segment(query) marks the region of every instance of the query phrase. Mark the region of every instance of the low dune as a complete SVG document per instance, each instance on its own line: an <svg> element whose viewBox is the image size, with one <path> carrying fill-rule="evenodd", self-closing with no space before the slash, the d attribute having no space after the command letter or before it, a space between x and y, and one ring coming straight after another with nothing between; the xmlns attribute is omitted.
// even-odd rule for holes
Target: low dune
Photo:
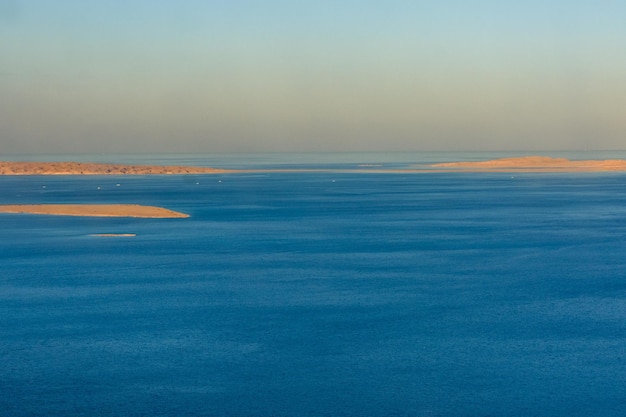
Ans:
<svg viewBox="0 0 626 417"><path fill-rule="evenodd" d="M153 175L176 174L214 174L225 173L234 171L204 167L182 166L127 165L121 164L88 163L70 162L16 162L0 161L0 175Z"/></svg>
<svg viewBox="0 0 626 417"><path fill-rule="evenodd" d="M528 172L584 172L617 171L626 171L626 160L571 160L563 158L555 158L540 156L526 156L528 157L509 158L505 158L476 162L454 162L435 164L431 167L438 168L449 168L457 170L470 171L505 171Z"/></svg>
<svg viewBox="0 0 626 417"><path fill-rule="evenodd" d="M186 218L190 215L159 207L130 204L36 204L34 205L0 205L0 213L21 213L51 215L80 216L103 217L128 217L151 218Z"/></svg>

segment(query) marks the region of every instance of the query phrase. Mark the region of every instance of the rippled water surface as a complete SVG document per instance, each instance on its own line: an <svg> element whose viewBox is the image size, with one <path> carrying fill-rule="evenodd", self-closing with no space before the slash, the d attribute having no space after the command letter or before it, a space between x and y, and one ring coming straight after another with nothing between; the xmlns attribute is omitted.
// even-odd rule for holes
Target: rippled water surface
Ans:
<svg viewBox="0 0 626 417"><path fill-rule="evenodd" d="M626 173L520 174L489 173L357 174L326 172L179 176L93 177L0 177L0 204L67 203L131 203L156 205L191 214L187 219L93 218L0 214L0 415L301 416L559 416L620 415L626 405ZM410 159L343 157L321 160L323 167L351 167L362 162L398 167L412 163ZM210 159L163 157L156 162L234 167L244 164L234 156ZM266 156L254 162L257 167L313 166L303 159ZM96 233L133 233L136 237L96 237ZM433 162L445 160L444 155L429 156Z"/></svg>

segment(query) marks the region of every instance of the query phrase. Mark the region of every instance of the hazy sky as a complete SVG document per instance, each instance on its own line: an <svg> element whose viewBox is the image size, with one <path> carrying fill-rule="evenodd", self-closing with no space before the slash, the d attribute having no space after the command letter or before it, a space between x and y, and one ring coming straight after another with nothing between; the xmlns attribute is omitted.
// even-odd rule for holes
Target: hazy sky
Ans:
<svg viewBox="0 0 626 417"><path fill-rule="evenodd" d="M626 1L528 0L428 0L283 0L0 0L0 153L33 152L107 152L318 151L626 149Z"/></svg>

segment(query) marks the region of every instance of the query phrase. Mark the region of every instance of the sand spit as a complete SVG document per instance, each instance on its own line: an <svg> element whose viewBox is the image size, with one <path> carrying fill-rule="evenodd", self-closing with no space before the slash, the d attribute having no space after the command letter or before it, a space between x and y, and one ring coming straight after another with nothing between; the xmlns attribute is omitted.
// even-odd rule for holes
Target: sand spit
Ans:
<svg viewBox="0 0 626 417"><path fill-rule="evenodd" d="M0 175L131 175L196 174L215 174L233 172L237 172L235 171L203 167L181 166L162 166L140 165L109 164L97 163L61 162L14 162L0 161Z"/></svg>
<svg viewBox="0 0 626 417"><path fill-rule="evenodd" d="M476 162L457 162L443 163L432 165L435 168L450 168L463 171L491 171L514 172L591 172L614 171L626 171L626 160L571 160L563 158L554 158L542 156L526 156L528 157L506 158Z"/></svg>
<svg viewBox="0 0 626 417"><path fill-rule="evenodd" d="M160 207L129 204L37 204L35 205L0 205L0 213L21 213L51 215L80 216L103 217L128 217L151 218L187 218L189 215Z"/></svg>

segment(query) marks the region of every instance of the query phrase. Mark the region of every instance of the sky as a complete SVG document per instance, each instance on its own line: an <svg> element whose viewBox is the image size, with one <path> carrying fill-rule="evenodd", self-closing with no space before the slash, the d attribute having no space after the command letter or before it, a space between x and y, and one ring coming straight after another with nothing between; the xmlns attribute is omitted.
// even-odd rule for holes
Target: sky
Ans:
<svg viewBox="0 0 626 417"><path fill-rule="evenodd" d="M626 149L626 1L536 0L515 1L499 0L311 0L0 0L0 153L247 152L301 151L582 150Z"/></svg>

